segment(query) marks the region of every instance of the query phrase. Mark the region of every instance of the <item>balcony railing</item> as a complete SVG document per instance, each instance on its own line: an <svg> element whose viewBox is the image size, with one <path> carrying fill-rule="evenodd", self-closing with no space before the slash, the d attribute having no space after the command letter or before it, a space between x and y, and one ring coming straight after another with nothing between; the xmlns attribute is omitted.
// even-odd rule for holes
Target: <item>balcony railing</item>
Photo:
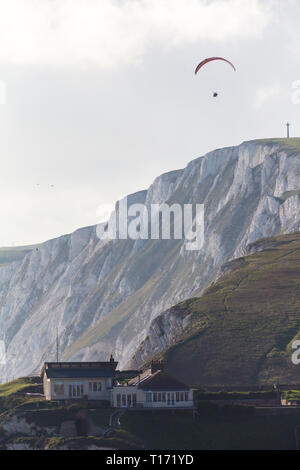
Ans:
<svg viewBox="0 0 300 470"><path fill-rule="evenodd" d="M176 402L169 402L171 403L165 402L139 402L128 404L117 404L117 407L120 408L134 409L147 408L157 409L162 408L170 409L175 408L179 409L182 408L189 408L194 406L194 402L191 400L188 401Z"/></svg>

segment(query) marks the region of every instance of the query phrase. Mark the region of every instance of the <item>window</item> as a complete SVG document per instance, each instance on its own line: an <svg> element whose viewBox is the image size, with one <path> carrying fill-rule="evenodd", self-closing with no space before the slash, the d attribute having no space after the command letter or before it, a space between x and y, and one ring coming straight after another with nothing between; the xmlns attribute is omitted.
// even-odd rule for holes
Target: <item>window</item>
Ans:
<svg viewBox="0 0 300 470"><path fill-rule="evenodd" d="M151 401L152 403L152 392L146 392L146 402L150 403Z"/></svg>
<svg viewBox="0 0 300 470"><path fill-rule="evenodd" d="M117 394L117 407L120 407L121 405L121 394Z"/></svg>
<svg viewBox="0 0 300 470"><path fill-rule="evenodd" d="M127 406L130 407L131 407L132 399L132 395L131 394L127 394Z"/></svg>
<svg viewBox="0 0 300 470"><path fill-rule="evenodd" d="M185 392L185 401L188 401L188 392Z"/></svg>
<svg viewBox="0 0 300 470"><path fill-rule="evenodd" d="M162 402L166 402L166 393L164 392L162 392Z"/></svg>
<svg viewBox="0 0 300 470"><path fill-rule="evenodd" d="M175 403L175 392L167 392L167 405L174 405Z"/></svg>
<svg viewBox="0 0 300 470"><path fill-rule="evenodd" d="M101 391L102 390L102 386L101 382L89 382L89 392L96 393Z"/></svg>
<svg viewBox="0 0 300 470"><path fill-rule="evenodd" d="M137 399L136 394L133 394L132 397L133 401L132 399L133 403L133 406L136 406Z"/></svg>
<svg viewBox="0 0 300 470"><path fill-rule="evenodd" d="M180 392L180 401L184 401L184 392Z"/></svg>
<svg viewBox="0 0 300 470"><path fill-rule="evenodd" d="M176 392L176 401L179 402L180 400L180 393L178 392Z"/></svg>
<svg viewBox="0 0 300 470"><path fill-rule="evenodd" d="M122 406L126 406L126 394L122 394Z"/></svg>
<svg viewBox="0 0 300 470"><path fill-rule="evenodd" d="M162 401L161 397L161 393L159 392L157 395L157 401L160 402Z"/></svg>
<svg viewBox="0 0 300 470"><path fill-rule="evenodd" d="M153 394L153 402L157 402L157 394L155 391Z"/></svg>
<svg viewBox="0 0 300 470"><path fill-rule="evenodd" d="M64 383L62 382L54 382L53 385L53 391L55 395L64 395Z"/></svg>
<svg viewBox="0 0 300 470"><path fill-rule="evenodd" d="M83 383L70 383L69 386L69 396L72 397L79 397L83 396L84 392L84 387Z"/></svg>

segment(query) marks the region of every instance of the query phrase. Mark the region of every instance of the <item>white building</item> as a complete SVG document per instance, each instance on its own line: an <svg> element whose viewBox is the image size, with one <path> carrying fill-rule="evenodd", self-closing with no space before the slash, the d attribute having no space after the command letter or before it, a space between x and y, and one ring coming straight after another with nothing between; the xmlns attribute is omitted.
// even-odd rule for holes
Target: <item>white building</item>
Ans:
<svg viewBox="0 0 300 470"><path fill-rule="evenodd" d="M111 355L110 361L106 362L48 362L44 364L41 374L43 381L44 395L47 400L87 399L90 400L106 400L111 402L111 393L117 364Z"/></svg>
<svg viewBox="0 0 300 470"><path fill-rule="evenodd" d="M156 363L152 362L151 368L134 378L123 384L116 384L113 388L111 406L118 408L158 408L162 409L173 408L179 408L184 409L189 408L193 408L194 404L193 399L193 390L187 385L163 371L163 363Z"/></svg>

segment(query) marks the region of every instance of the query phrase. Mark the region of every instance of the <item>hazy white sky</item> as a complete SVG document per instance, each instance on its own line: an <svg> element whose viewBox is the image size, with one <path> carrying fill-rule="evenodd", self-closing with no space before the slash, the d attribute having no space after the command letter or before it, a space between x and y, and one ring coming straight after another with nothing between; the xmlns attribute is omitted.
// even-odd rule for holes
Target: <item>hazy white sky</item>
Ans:
<svg viewBox="0 0 300 470"><path fill-rule="evenodd" d="M300 0L0 0L0 78L6 87L6 103L0 105L0 215L1 219L0 246L35 243L72 231L79 227L97 223L97 207L102 204L108 206L121 196L148 187L156 176L166 171L183 167L191 160L214 148L238 144L244 140L285 135L285 121L291 121L291 135L300 135L300 105L291 103L292 83L300 78ZM236 74L226 63L212 63L195 76L194 69L201 59L215 55L227 56L237 66ZM214 91L221 93L217 100L211 97Z"/></svg>

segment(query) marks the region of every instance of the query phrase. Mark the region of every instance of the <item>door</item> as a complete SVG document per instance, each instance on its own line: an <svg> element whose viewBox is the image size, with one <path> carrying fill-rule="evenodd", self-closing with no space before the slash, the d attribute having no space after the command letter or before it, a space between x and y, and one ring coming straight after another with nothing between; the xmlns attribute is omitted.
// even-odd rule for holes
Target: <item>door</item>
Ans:
<svg viewBox="0 0 300 470"><path fill-rule="evenodd" d="M72 398L82 398L84 393L84 388L83 383L70 383L69 386L69 397Z"/></svg>
<svg viewBox="0 0 300 470"><path fill-rule="evenodd" d="M175 392L168 392L167 395L167 405L170 406L175 406Z"/></svg>
<svg viewBox="0 0 300 470"><path fill-rule="evenodd" d="M127 407L131 407L132 405L132 399L131 394L128 394L127 397Z"/></svg>

